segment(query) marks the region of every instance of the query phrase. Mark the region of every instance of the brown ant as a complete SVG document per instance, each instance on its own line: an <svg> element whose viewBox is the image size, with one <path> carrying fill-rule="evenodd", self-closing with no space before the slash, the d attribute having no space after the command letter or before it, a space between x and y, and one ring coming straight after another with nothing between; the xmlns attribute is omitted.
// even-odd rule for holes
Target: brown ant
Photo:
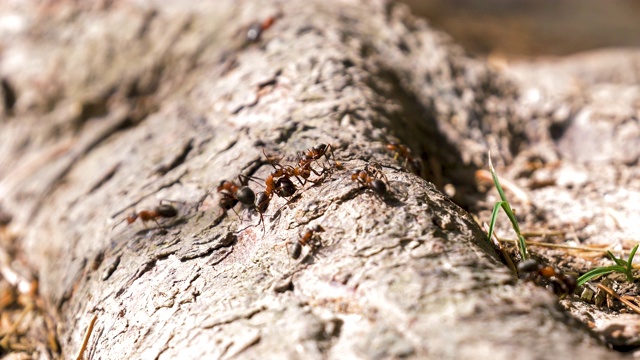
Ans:
<svg viewBox="0 0 640 360"><path fill-rule="evenodd" d="M263 32L270 28L274 24L276 20L281 14L276 14L278 15L268 17L261 22L254 22L248 27L245 39L246 43L255 43L259 41Z"/></svg>
<svg viewBox="0 0 640 360"><path fill-rule="evenodd" d="M285 178L276 180L273 179L274 175L270 175L265 182L266 186L265 191L260 192L256 195L252 189L247 186L239 186L231 181L223 180L216 190L224 196L220 201L220 205L224 210L232 209L239 202L258 212L260 216L260 220L258 224L262 224L264 229L264 217L263 215L266 211L274 192L280 196L291 196L297 190L290 180ZM239 179L242 184L242 176L239 174Z"/></svg>
<svg viewBox="0 0 640 360"><path fill-rule="evenodd" d="M328 170L323 164L320 173L311 166L314 161L317 161L324 156L328 162L333 158L333 168L342 169L343 167L339 161L335 160L335 156L333 153L333 146L330 144L319 144L298 154L298 166L292 169L292 175L298 176L302 177L305 181L310 181L317 185L324 178L320 178L315 181L308 179L312 172L319 177L326 175Z"/></svg>
<svg viewBox="0 0 640 360"><path fill-rule="evenodd" d="M128 226L133 223L139 218L145 226L148 221L154 221L159 227L158 218L172 218L177 216L178 212L177 208L172 205L163 203L163 201L160 201L160 204L151 210L144 210L137 212L134 211L133 213L117 223L113 226L112 230L121 223L126 221Z"/></svg>
<svg viewBox="0 0 640 360"><path fill-rule="evenodd" d="M278 169L270 174L265 180L265 188L264 192L271 198L274 193L281 197L292 197L297 189L293 183L290 179L289 173L283 169Z"/></svg>
<svg viewBox="0 0 640 360"><path fill-rule="evenodd" d="M305 156L314 160L318 160L319 159L323 156L325 156L327 160L330 160L329 154L333 154L333 149L331 144L319 144L311 148L306 151Z"/></svg>
<svg viewBox="0 0 640 360"><path fill-rule="evenodd" d="M274 194L284 198L289 198L295 195L297 188L291 179L295 177L302 186L308 181L316 184L322 179L310 180L311 172L319 176L323 176L326 172L325 167L320 173L311 166L313 162L318 160L324 156L328 161L333 154L332 145L319 144L298 155L298 163L296 167L288 165L280 165L281 158L268 155L263 148L263 154L274 170L265 180L265 187L264 191L257 194L255 208L261 217L261 222L263 222L263 215L266 211ZM341 168L341 164L336 161L334 156L334 161L337 167Z"/></svg>
<svg viewBox="0 0 640 360"><path fill-rule="evenodd" d="M524 279L534 281L536 284L545 286L551 290L557 295L562 296L573 293L578 283L573 275L565 274L558 269L551 266L544 266L533 259L529 259L519 263L517 267L519 273L521 273Z"/></svg>
<svg viewBox="0 0 640 360"><path fill-rule="evenodd" d="M410 148L405 145L392 142L386 145L386 149L395 153L394 160L398 160L399 156L405 159L403 166L406 170L409 163L410 163L412 167L413 172L420 175L422 170L422 160L413 156Z"/></svg>
<svg viewBox="0 0 640 360"><path fill-rule="evenodd" d="M320 232L324 232L325 230L321 225L317 225L312 228L307 230L302 234L301 234L299 239L293 243L291 253L287 247L288 254L290 255L292 259L297 260L300 256L302 252L302 246L308 246L312 249L316 244L312 242L314 239L314 235Z"/></svg>
<svg viewBox="0 0 640 360"><path fill-rule="evenodd" d="M272 189L278 188L278 184L276 184L274 178L286 178L290 181L290 177L295 177L302 186L308 181L315 182L308 179L312 172L317 175L321 175L311 168L310 163L306 164L303 166L294 167L289 165L284 166L280 164L281 158L277 158L272 156L267 155L263 149L263 153L268 161L274 169L270 176L271 179L264 180L268 188L269 186L268 182L271 182ZM280 183L281 187L288 184L284 184ZM291 189L290 185L288 190Z"/></svg>
<svg viewBox="0 0 640 360"><path fill-rule="evenodd" d="M378 164L367 164L363 170L358 171L354 171L351 176L351 180L357 182L361 185L372 190L380 195L384 195L388 192L388 187L387 185L388 181L386 177L382 172Z"/></svg>
<svg viewBox="0 0 640 360"><path fill-rule="evenodd" d="M312 173L319 177L325 175L327 170L324 166L320 172L312 167L312 163L318 160L324 156L327 160L334 159L335 167L341 169L342 165L340 162L336 161L330 144L320 144L298 154L298 162L296 167L288 165L284 166L280 164L281 158L277 158L268 155L262 150L268 162L273 166L275 170L271 175L274 177L283 177L289 179L295 177L301 185L305 185L307 181L316 184L318 184L322 179L311 180L310 177Z"/></svg>
<svg viewBox="0 0 640 360"><path fill-rule="evenodd" d="M265 190L257 194L255 205L255 210L259 213L261 218L260 222L262 223L264 229L264 220L263 215L266 211L274 194L275 194L281 197L290 197L294 195L297 190L295 185L286 174L281 173L280 170L277 170L265 179Z"/></svg>
<svg viewBox="0 0 640 360"><path fill-rule="evenodd" d="M247 186L239 186L231 181L223 180L217 188L217 192L221 193L223 197L220 201L220 205L223 209L227 210L231 209L239 202L245 205L249 206L253 206L254 202L256 196L252 189Z"/></svg>
<svg viewBox="0 0 640 360"><path fill-rule="evenodd" d="M329 162L332 157L334 160L335 166L340 169L342 166L341 162L336 161L333 152L333 148L331 144L319 144L307 150L299 155L299 159L298 166L303 168L306 164L310 164L312 161L316 161L324 156Z"/></svg>

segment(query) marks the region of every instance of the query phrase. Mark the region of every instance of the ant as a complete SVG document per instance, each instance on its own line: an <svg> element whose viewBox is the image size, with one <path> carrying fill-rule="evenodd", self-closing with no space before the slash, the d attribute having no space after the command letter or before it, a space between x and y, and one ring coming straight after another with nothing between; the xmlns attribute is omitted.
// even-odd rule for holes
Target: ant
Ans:
<svg viewBox="0 0 640 360"><path fill-rule="evenodd" d="M378 164L367 164L363 170L357 171L357 170L352 173L351 178L352 181L357 181L361 185L372 190L380 195L385 195L389 189L387 185L388 181L386 177L382 172Z"/></svg>
<svg viewBox="0 0 640 360"><path fill-rule="evenodd" d="M317 179L316 181L309 180L308 178L312 172L319 177L327 175L327 171L332 168L326 169L323 164L321 173L311 167L312 163L322 158L324 156L328 162L333 158L333 168L342 169L343 167L339 161L335 160L335 156L333 153L333 146L330 144L319 144L303 152L298 154L298 165L295 169L295 174L300 176L307 181L310 181L316 184L320 183L324 178Z"/></svg>
<svg viewBox="0 0 640 360"><path fill-rule="evenodd" d="M295 185L288 176L287 174L281 172L281 170L277 170L265 179L265 190L257 194L255 206L256 211L260 214L261 219L260 221L263 225L264 229L264 220L263 215L266 211L269 205L274 193L281 197L290 197L294 195L297 190Z"/></svg>
<svg viewBox="0 0 640 360"><path fill-rule="evenodd" d="M265 188L264 192L271 198L274 193L281 197L288 197L293 196L297 189L294 183L290 180L291 174L283 168L280 169L277 169L272 173L265 179Z"/></svg>
<svg viewBox="0 0 640 360"><path fill-rule="evenodd" d="M220 205L223 209L227 210L231 209L239 202L243 204L248 206L252 206L256 197L254 191L247 186L237 186L233 181L222 180L217 188L217 192L221 193L223 197L220 201ZM241 180L240 175L238 180Z"/></svg>
<svg viewBox="0 0 640 360"><path fill-rule="evenodd" d="M278 17L280 17L280 14L276 14L278 15L268 17L261 22L257 21L249 25L246 35L245 39L246 43L255 43L259 41L263 32L270 28L275 22Z"/></svg>
<svg viewBox="0 0 640 360"><path fill-rule="evenodd" d="M308 181L312 181L308 179L313 171L316 175L320 175L307 164L303 167L299 166L295 167L288 165L284 166L280 164L281 158L277 158L267 155L263 148L263 153L268 161L274 169L274 170L271 174L265 181L267 188L271 187L271 192L276 189L282 190L286 193L291 192L287 190L293 190L293 184L289 184L291 177L295 177L302 186ZM280 184L273 178L281 178ZM295 190L289 195L284 195L285 198L292 195Z"/></svg>
<svg viewBox="0 0 640 360"><path fill-rule="evenodd" d="M416 174L420 175L422 170L422 163L421 159L414 157L411 152L411 149L405 145L392 142L386 145L386 149L395 153L394 160L398 160L399 156L405 159L403 166L406 170L408 164L411 163L412 169Z"/></svg>
<svg viewBox="0 0 640 360"><path fill-rule="evenodd" d="M313 161L318 160L324 156L328 162L332 156L334 160L335 166L338 168L342 168L342 164L340 162L336 161L333 152L333 148L331 144L320 144L309 149L305 152L299 154L299 161L298 163L299 167L303 167L304 165L309 164Z"/></svg>
<svg viewBox="0 0 640 360"><path fill-rule="evenodd" d="M298 177L301 173L297 169L290 166L284 166L280 165L281 158L277 158L267 155L263 148L263 153L268 161L275 170L265 179L265 188L264 193L270 200L274 193L281 197L290 197L294 195L297 190L297 188L290 178L295 177L303 184Z"/></svg>
<svg viewBox="0 0 640 360"><path fill-rule="evenodd" d="M222 193L223 197L220 201L220 205L224 210L232 209L239 202L258 212L260 216L260 220L258 224L262 224L264 229L264 217L263 215L266 211L274 192L283 197L287 197L293 195L296 189L293 183L287 178L275 180L273 173L265 181L266 187L265 191L260 192L256 195L252 189L245 185L241 187L230 181L223 180L218 187L216 191ZM242 184L242 179L240 175L238 177Z"/></svg>
<svg viewBox="0 0 640 360"><path fill-rule="evenodd" d="M134 211L133 213L117 223L113 226L112 230L122 222L126 221L128 226L134 222L139 218L145 226L148 221L153 221L160 227L157 218L172 218L177 216L178 212L177 208L172 205L168 204L164 204L162 200L161 200L159 205L151 210L144 210L137 212Z"/></svg>
<svg viewBox="0 0 640 360"><path fill-rule="evenodd" d="M533 259L528 259L518 264L517 268L519 273L523 274L524 279L533 281L539 285L545 285L557 295L562 296L573 293L577 285L577 282L574 276L562 273L560 270L551 266L544 266Z"/></svg>
<svg viewBox="0 0 640 360"><path fill-rule="evenodd" d="M314 240L314 235L320 232L324 232L325 230L321 225L317 225L312 228L306 230L300 237L297 241L293 242L292 250L290 253L288 247L287 250L288 254L290 255L292 259L297 260L300 256L302 252L302 246L308 246L312 249L317 245L311 241Z"/></svg>
<svg viewBox="0 0 640 360"><path fill-rule="evenodd" d="M276 158L268 155L262 150L268 162L273 166L275 170L272 174L273 177L281 177L290 178L295 177L301 185L305 185L307 181L316 184L318 184L322 179L313 180L309 179L312 173L320 177L326 174L326 169L323 165L323 170L319 172L311 166L313 162L318 160L324 156L328 161L333 157L336 168L341 169L342 165L340 162L336 161L330 144L320 144L298 154L298 162L296 167L288 165L284 166L280 164L281 158Z"/></svg>

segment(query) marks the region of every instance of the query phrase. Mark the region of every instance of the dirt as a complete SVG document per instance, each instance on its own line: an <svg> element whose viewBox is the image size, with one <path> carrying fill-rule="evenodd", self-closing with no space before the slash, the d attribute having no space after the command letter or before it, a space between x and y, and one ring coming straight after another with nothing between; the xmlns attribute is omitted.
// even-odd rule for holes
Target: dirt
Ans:
<svg viewBox="0 0 640 360"><path fill-rule="evenodd" d="M515 209L523 231L549 234L529 237L531 241L573 246L577 249L554 249L537 246L530 246L531 253L544 263L558 267L567 273L578 275L599 266L614 265L603 251L609 250L618 257L627 258L631 249L640 242L640 229L636 227L640 210L640 169L637 164L640 157L640 88L632 80L638 76L633 66L619 66L621 62L638 65L638 51L598 51L565 58L521 63L501 64L506 72L519 84L521 112L536 108L527 115L526 141L511 163L497 168L497 172L506 179L512 181L519 191L507 187L506 192ZM597 306L594 298L581 298L582 287L561 302L564 307L598 334L613 348L622 351L635 351L640 344L637 323L638 314L610 296ZM611 288L636 304L640 301L638 284L631 284L618 274L609 276ZM475 204L477 217L488 223L493 205L499 198L496 190L490 189L485 200ZM501 238L516 239L506 216L500 215L498 233ZM597 293L603 292L595 287L603 278L588 283L585 287ZM594 248L600 251L579 251L580 246Z"/></svg>

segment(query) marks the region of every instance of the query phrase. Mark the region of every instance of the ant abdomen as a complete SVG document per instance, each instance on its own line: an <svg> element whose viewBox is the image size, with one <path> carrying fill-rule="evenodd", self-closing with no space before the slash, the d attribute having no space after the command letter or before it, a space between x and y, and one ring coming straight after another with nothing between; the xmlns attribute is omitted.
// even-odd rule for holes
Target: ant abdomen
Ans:
<svg viewBox="0 0 640 360"><path fill-rule="evenodd" d="M296 188L292 181L287 177L279 178L276 182L276 186L275 190L278 195L282 197L289 197L294 195L297 189Z"/></svg>
<svg viewBox="0 0 640 360"><path fill-rule="evenodd" d="M302 246L299 242L295 242L292 247L291 254L291 258L295 260L296 260L300 257L302 250Z"/></svg>
<svg viewBox="0 0 640 360"><path fill-rule="evenodd" d="M372 181L372 187L374 191L381 195L385 194L387 191L387 187L383 180L377 179L376 179Z"/></svg>
<svg viewBox="0 0 640 360"><path fill-rule="evenodd" d="M247 186L244 186L237 191L236 196L237 200L241 203L245 205L253 205L255 200L256 196L253 190Z"/></svg>
<svg viewBox="0 0 640 360"><path fill-rule="evenodd" d="M178 215L178 210L173 206L166 204L162 204L158 206L155 210L158 216L167 218L174 217Z"/></svg>

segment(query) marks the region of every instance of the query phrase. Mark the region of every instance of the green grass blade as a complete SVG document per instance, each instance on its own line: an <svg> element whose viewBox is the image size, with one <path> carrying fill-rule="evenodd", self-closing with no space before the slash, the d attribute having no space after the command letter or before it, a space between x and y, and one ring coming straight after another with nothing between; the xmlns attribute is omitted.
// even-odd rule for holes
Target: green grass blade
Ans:
<svg viewBox="0 0 640 360"><path fill-rule="evenodd" d="M525 260L528 258L528 254L526 241L524 237L522 235L518 235L518 245L520 250L521 248L521 255L523 260Z"/></svg>
<svg viewBox="0 0 640 360"><path fill-rule="evenodd" d="M633 261L633 257L636 256L636 251L638 251L638 246L640 246L640 244L635 244L637 245L632 248L634 249L631 249L631 253L629 255L629 259L628 263L631 264Z"/></svg>
<svg viewBox="0 0 640 360"><path fill-rule="evenodd" d="M506 200L502 201L502 206L510 221L514 230L519 237L521 233L517 221L517 220L509 204Z"/></svg>
<svg viewBox="0 0 640 360"><path fill-rule="evenodd" d="M614 254L609 251L607 251L608 256L619 266L624 267L628 266L626 261L622 259L618 259Z"/></svg>
<svg viewBox="0 0 640 360"><path fill-rule="evenodd" d="M640 245L636 244L630 253L629 256L625 273L628 281L633 282L634 280L632 270L633 272L633 264L632 266L633 259L639 246Z"/></svg>
<svg viewBox="0 0 640 360"><path fill-rule="evenodd" d="M596 268L591 270L579 277L577 281L579 286L581 286L592 279L600 275L602 275L617 271L624 270L616 265L613 266L602 267Z"/></svg>
<svg viewBox="0 0 640 360"><path fill-rule="evenodd" d="M490 242L493 234L495 224L498 214L500 208L502 204L502 202L497 202L494 206L489 227L488 238Z"/></svg>
<svg viewBox="0 0 640 360"><path fill-rule="evenodd" d="M528 258L528 253L526 243L524 239L521 234L518 223L508 201L499 181L498 177L492 164L490 153L489 154L488 159L490 171L495 185L498 192L502 201L496 204L496 208L499 203L507 215L517 236L518 240L518 248L523 261ZM492 216L496 214L492 214ZM494 211L495 213L495 206Z"/></svg>

